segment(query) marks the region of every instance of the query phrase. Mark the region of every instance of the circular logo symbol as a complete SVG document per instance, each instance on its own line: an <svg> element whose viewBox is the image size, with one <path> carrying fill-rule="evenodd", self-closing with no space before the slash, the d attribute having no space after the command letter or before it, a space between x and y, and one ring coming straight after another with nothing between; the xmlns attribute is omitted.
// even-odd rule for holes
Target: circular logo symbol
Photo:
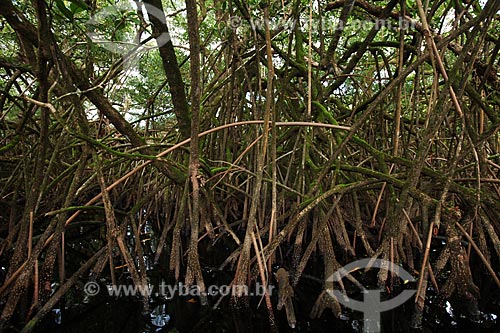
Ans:
<svg viewBox="0 0 500 333"><path fill-rule="evenodd" d="M241 17L237 16L231 16L229 20L229 27L233 29L237 29L238 28L242 25L242 21Z"/></svg>
<svg viewBox="0 0 500 333"><path fill-rule="evenodd" d="M363 289L364 298L362 302L351 298L339 290L328 290L328 293L335 298L343 305L354 310L363 312L364 316L364 332L380 332L380 313L386 311L396 308L406 302L417 290L404 290L397 296L389 300L381 301L380 296L381 290L377 289L371 290ZM344 266L339 269L326 280L330 282L339 282L350 273L359 269L366 268L379 268L388 270L406 282L414 282L415 280L411 274L410 274L400 266L387 260L381 259L372 260L368 258L355 261Z"/></svg>
<svg viewBox="0 0 500 333"><path fill-rule="evenodd" d="M100 287L98 283L91 281L92 282L87 282L84 287L84 293L88 296L94 296L98 294L100 290Z"/></svg>

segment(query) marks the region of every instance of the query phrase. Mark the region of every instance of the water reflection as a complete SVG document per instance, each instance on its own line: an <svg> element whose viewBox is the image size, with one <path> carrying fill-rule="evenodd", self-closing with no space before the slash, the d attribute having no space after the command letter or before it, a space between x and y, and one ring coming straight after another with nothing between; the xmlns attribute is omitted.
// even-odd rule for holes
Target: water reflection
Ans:
<svg viewBox="0 0 500 333"><path fill-rule="evenodd" d="M157 306L150 314L152 324L158 327L163 327L167 325L169 323L170 319L170 315L166 313L166 306L167 305L164 304Z"/></svg>

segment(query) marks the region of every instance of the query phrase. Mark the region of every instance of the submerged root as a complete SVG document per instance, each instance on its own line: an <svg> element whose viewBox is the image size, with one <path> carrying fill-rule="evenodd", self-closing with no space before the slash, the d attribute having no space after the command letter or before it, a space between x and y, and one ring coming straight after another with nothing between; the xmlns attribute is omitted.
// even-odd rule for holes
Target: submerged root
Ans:
<svg viewBox="0 0 500 333"><path fill-rule="evenodd" d="M290 284L288 272L284 268L280 268L276 274L276 278L278 285L278 300L277 309L281 310L284 305L285 309L288 323L291 328L295 328L296 323L296 319L293 304L293 300L294 292L293 288Z"/></svg>
<svg viewBox="0 0 500 333"><path fill-rule="evenodd" d="M329 291L323 290L317 299L310 313L310 317L313 319L321 317L322 313L327 309L331 309L332 313L338 318L340 317L342 311L339 303L337 299Z"/></svg>
<svg viewBox="0 0 500 333"><path fill-rule="evenodd" d="M479 315L479 311L477 301L480 296L479 289L473 281L469 263L469 259L466 252L461 243L461 238L453 224L446 224L446 232L448 239L447 247L450 254L449 259L451 267L451 273L440 292L440 296L444 299L449 299L453 294L464 303L467 314L475 318Z"/></svg>

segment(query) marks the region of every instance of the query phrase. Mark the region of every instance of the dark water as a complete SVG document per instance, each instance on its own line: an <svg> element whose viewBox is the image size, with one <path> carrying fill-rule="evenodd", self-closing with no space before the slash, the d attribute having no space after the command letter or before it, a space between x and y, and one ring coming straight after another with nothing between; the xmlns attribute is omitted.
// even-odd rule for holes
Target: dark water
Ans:
<svg viewBox="0 0 500 333"><path fill-rule="evenodd" d="M202 307L196 297L175 297L169 300L157 299L150 303L148 311L143 311L143 304L139 299L130 297L112 297L99 295L86 304L81 303L63 311L53 311L43 324L37 328L37 332L70 333L113 332L147 333L154 332L270 332L267 312L264 301L257 297L250 297L249 308L236 309L230 306L229 301L222 301L217 309L212 308L218 299L209 299L212 307ZM493 291L491 297L486 297L487 304L479 303L480 311L477 317L469 315L458 300L450 301L440 301L429 288L428 292L422 328L417 330L410 327L413 304L412 298L398 308L381 314L381 332L500 332L500 323L498 317L500 310L500 293ZM298 327L291 329L288 325L284 311L274 311L279 332L363 332L363 318L362 313L344 308L341 317L337 318L327 309L319 319L311 319L309 315L320 288L312 282L300 283L296 290L294 304ZM359 295L350 295L358 299L363 297ZM276 304L276 294L272 300Z"/></svg>
<svg viewBox="0 0 500 333"><path fill-rule="evenodd" d="M109 281L100 280L101 293L91 298L85 296L82 286L72 292L37 328L37 332L67 333L116 332L144 333L163 332L271 332L265 301L260 296L249 297L249 303L247 308L236 309L230 305L229 297L225 297L218 304L219 298L209 297L210 306L202 307L198 297L186 296L162 297L154 295L146 311L141 300L137 298L109 296L105 291ZM393 310L381 313L380 332L500 332L500 291L479 263L473 263L473 277L482 293L478 306L479 312L472 313L459 299L441 300L430 286L427 291L425 309L422 322L423 327L419 329L411 329L412 315L414 308L414 297ZM295 294L293 300L297 322L295 329L290 328L284 311L277 311L277 291L271 294L278 332L363 332L363 314L345 307L340 318L336 318L329 309L325 310L320 318L311 319L309 315L318 296L322 289L322 282L311 276L322 276L323 268L323 260L310 260L299 283L294 289ZM229 249L222 247L217 251L204 254L203 273L206 285L228 285L234 276L234 272L227 272L207 267L217 267L225 260ZM148 265L148 277L156 287L163 279L175 285L167 271L167 267L153 267ZM371 284L377 280L376 272L357 273L356 279L368 289L376 289ZM344 281L349 297L363 301L363 296L357 288ZM121 283L130 284L130 274L124 273L121 278ZM438 284L442 285L450 275L445 272L439 279ZM416 289L416 283L410 283L398 289ZM395 296L383 294L383 300L391 299ZM168 263L167 257L159 262ZM201 249L210 247L200 244ZM154 240L150 232L147 236ZM151 253L156 252L153 246Z"/></svg>

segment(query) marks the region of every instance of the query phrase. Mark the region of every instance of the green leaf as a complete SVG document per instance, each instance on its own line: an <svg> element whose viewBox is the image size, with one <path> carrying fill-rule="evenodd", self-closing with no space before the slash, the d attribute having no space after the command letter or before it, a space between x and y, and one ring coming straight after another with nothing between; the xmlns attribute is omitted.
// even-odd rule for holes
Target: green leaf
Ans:
<svg viewBox="0 0 500 333"><path fill-rule="evenodd" d="M79 12L83 10L89 10L90 8L84 1L80 0L70 0L71 3L70 8L72 4L73 5L74 5L81 9Z"/></svg>
<svg viewBox="0 0 500 333"><path fill-rule="evenodd" d="M67 8L62 0L56 0L56 5L63 15L67 18L72 21L74 17L72 12Z"/></svg>
<svg viewBox="0 0 500 333"><path fill-rule="evenodd" d="M140 23L140 19L136 16L133 16L128 19L129 21L138 25L140 25L141 21Z"/></svg>
<svg viewBox="0 0 500 333"><path fill-rule="evenodd" d="M125 23L127 22L121 18L117 18L119 19L114 20L115 31L119 31L125 28L126 27Z"/></svg>
<svg viewBox="0 0 500 333"><path fill-rule="evenodd" d="M83 12L86 9L72 2L69 7L70 11L74 14L73 15Z"/></svg>

